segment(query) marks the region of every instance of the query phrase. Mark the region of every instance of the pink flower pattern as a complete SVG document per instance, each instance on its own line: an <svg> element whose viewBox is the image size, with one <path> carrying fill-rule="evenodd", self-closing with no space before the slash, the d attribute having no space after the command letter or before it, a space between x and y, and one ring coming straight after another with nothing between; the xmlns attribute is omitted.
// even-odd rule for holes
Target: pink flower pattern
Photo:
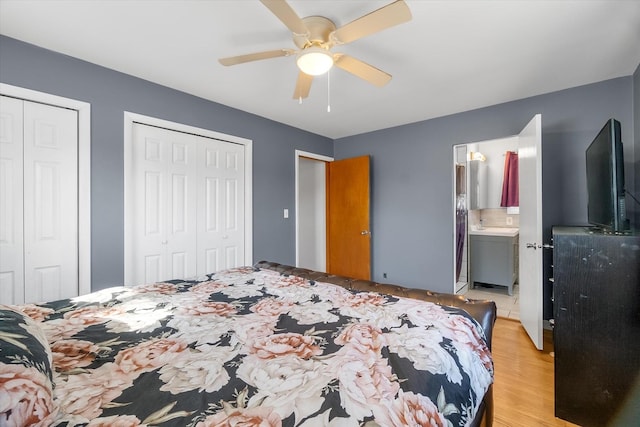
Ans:
<svg viewBox="0 0 640 427"><path fill-rule="evenodd" d="M321 354L322 350L318 346L314 344L314 339L311 337L294 333L283 333L281 334L275 334L258 340L254 344L250 352L255 354L262 359L272 359L290 354L307 360L313 356Z"/></svg>
<svg viewBox="0 0 640 427"><path fill-rule="evenodd" d="M98 346L91 342L87 341L68 339L70 340L60 340L55 342L51 345L51 349L53 356L53 362L57 370L62 371L67 371L76 368L86 367L94 361L98 351Z"/></svg>
<svg viewBox="0 0 640 427"><path fill-rule="evenodd" d="M48 427L55 418L57 409L54 403L52 388L48 378L35 368L16 364L6 364L0 362L0 425L10 427L32 426L37 427Z"/></svg>
<svg viewBox="0 0 640 427"><path fill-rule="evenodd" d="M480 326L465 312L424 302L367 292L351 292L338 286L246 267L221 271L202 281L171 281L118 290L114 288L112 298L84 296L80 299L22 306L20 310L38 320L52 349L55 388L45 386L42 373L24 365L6 364L0 352L0 425L73 425L131 427L150 425L211 427L216 426L253 426L274 427L304 423L311 425L362 425L372 421L383 426L426 426L465 425L475 413L493 378L493 363ZM2 411L8 400L14 409L9 418ZM409 384L420 384L419 390L409 391ZM446 413L440 412L441 399L445 399ZM328 411L330 401L339 408Z"/></svg>

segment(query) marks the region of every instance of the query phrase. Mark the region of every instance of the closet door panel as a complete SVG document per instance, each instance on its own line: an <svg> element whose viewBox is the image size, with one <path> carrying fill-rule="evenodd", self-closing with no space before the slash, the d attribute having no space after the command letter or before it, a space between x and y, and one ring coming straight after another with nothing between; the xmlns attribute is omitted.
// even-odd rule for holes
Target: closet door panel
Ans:
<svg viewBox="0 0 640 427"><path fill-rule="evenodd" d="M225 207L225 229L223 239L223 243L225 251L225 268L229 268L240 265L241 256L240 249L243 241L241 238L242 234L239 230L238 224L239 222L238 213L239 207L238 180L233 178L227 178L225 181L225 199L224 203Z"/></svg>
<svg viewBox="0 0 640 427"><path fill-rule="evenodd" d="M78 234L77 229L78 219L77 140L77 111L24 101L24 242L25 300L30 302L72 297L78 294L78 252L77 248Z"/></svg>
<svg viewBox="0 0 640 427"><path fill-rule="evenodd" d="M204 261L204 267L203 271L209 272L209 273L217 271L221 269L220 264L220 256L218 248L209 248L204 251L203 257ZM207 274L206 272L202 274Z"/></svg>
<svg viewBox="0 0 640 427"><path fill-rule="evenodd" d="M205 218L203 226L204 226L204 231L212 233L216 233L220 231L219 209L220 201L220 181L217 177L207 176L203 178L204 180L204 195L203 199L204 203L204 211L203 213Z"/></svg>
<svg viewBox="0 0 640 427"><path fill-rule="evenodd" d="M164 275L163 263L164 265L162 254L157 253L155 254L149 254L144 257L144 263L143 268L144 280L139 283L154 283L163 280Z"/></svg>
<svg viewBox="0 0 640 427"><path fill-rule="evenodd" d="M134 284L191 277L196 275L196 174L195 167L196 143L195 136L137 123L134 127L133 164L133 176L134 188L132 200L135 214L133 230Z"/></svg>
<svg viewBox="0 0 640 427"><path fill-rule="evenodd" d="M167 131L169 137L170 151L171 155L167 165L167 175L170 179L168 215L170 215L168 233L168 251L170 259L168 264L171 268L170 279L185 279L196 275L196 248L197 232L196 223L197 219L196 184L196 148L197 138L193 135L184 133Z"/></svg>
<svg viewBox="0 0 640 427"><path fill-rule="evenodd" d="M226 268L243 265L244 255L244 217L245 213L244 200L244 147L236 144L225 144L224 149L226 159L224 172L225 182L225 240L224 245L226 256Z"/></svg>
<svg viewBox="0 0 640 427"><path fill-rule="evenodd" d="M0 304L19 304L24 302L24 277L23 212L23 101L3 96L0 99Z"/></svg>
<svg viewBox="0 0 640 427"><path fill-rule="evenodd" d="M238 222L239 220L237 215L239 198L238 189L238 183L237 179L227 179L225 182L225 198L226 196L225 204L226 208L225 217L226 222L225 225L225 230L229 232L236 232L238 229Z"/></svg>
<svg viewBox="0 0 640 427"><path fill-rule="evenodd" d="M137 254L145 261L137 264L140 269L137 273L140 283L149 283L158 281L168 276L162 260L166 246L164 227L165 229L164 198L164 178L162 172L145 171L143 185L139 202L143 207L143 216L139 219L143 222L136 230L139 237L138 243L143 252Z"/></svg>
<svg viewBox="0 0 640 427"><path fill-rule="evenodd" d="M149 283L169 279L169 272L163 259L166 248L166 228L167 224L166 205L166 185L165 169L167 150L165 138L160 129L136 124L133 129L134 134L133 155L133 194L132 201L135 213L132 230L133 234L134 278L136 284Z"/></svg>
<svg viewBox="0 0 640 427"><path fill-rule="evenodd" d="M231 268L244 264L244 147L238 144L223 142L208 138L200 137L198 147L198 158L202 160L198 170L199 195L198 200L203 206L199 207L198 212L201 216L198 221L198 254L200 258L198 265L198 274L204 274L224 268Z"/></svg>
<svg viewBox="0 0 640 427"><path fill-rule="evenodd" d="M164 214L163 210L164 204L163 196L164 188L164 178L162 173L148 170L144 172L144 186L142 189L142 201L144 205L144 236L151 239L164 239Z"/></svg>
<svg viewBox="0 0 640 427"><path fill-rule="evenodd" d="M220 234L220 217L219 213L220 197L220 182L216 177L210 176L206 176L202 178L204 182L204 194L201 198L201 202L203 206L199 210L199 215L204 218L200 220L199 227L199 231L200 240L198 246L198 255L204 260L197 263L200 266L204 265L204 271L201 267L198 272L200 274L205 274L222 269L220 254L218 246L222 240L216 237Z"/></svg>
<svg viewBox="0 0 640 427"><path fill-rule="evenodd" d="M62 265L55 265L53 266L42 266L34 267L30 274L31 280L28 293L30 296L28 300L33 301L51 301L63 298L68 298L75 295L72 293L64 295L62 277L64 273L64 269Z"/></svg>

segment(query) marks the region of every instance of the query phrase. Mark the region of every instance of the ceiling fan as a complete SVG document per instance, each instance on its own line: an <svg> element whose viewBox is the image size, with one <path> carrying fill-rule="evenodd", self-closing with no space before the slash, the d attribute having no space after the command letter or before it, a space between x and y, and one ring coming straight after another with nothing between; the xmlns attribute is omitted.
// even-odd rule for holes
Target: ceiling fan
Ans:
<svg viewBox="0 0 640 427"><path fill-rule="evenodd" d="M353 57L340 53L334 53L330 50L335 46L349 43L369 35L411 20L411 13L404 0L398 0L359 18L339 28L328 18L321 16L312 16L300 18L285 0L259 0L292 32L293 42L299 49L279 49L218 59L222 65L229 66L254 61L295 55L299 71L293 98L302 100L308 96L314 76L324 74L334 65L378 87L382 87L391 80L391 75Z"/></svg>

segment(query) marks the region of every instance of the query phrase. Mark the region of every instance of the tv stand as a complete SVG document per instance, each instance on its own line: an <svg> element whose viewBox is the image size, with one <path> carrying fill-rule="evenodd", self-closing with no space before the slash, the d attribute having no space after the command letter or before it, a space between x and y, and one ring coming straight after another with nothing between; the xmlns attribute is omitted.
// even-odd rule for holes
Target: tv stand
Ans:
<svg viewBox="0 0 640 427"><path fill-rule="evenodd" d="M558 417L586 427L609 425L616 413L623 409L634 385L640 381L640 236L631 232L625 235L597 232L588 227L553 227L554 323L555 377L555 413Z"/></svg>

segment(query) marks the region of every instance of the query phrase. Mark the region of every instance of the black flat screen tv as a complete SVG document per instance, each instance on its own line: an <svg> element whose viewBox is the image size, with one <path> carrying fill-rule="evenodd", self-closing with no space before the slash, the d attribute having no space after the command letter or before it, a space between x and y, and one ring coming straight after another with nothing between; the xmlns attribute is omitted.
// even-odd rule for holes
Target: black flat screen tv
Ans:
<svg viewBox="0 0 640 427"><path fill-rule="evenodd" d="M606 232L622 232L628 230L629 223L626 217L623 146L621 138L621 126L619 121L610 118L586 150L587 191L588 195L588 223L601 228Z"/></svg>

